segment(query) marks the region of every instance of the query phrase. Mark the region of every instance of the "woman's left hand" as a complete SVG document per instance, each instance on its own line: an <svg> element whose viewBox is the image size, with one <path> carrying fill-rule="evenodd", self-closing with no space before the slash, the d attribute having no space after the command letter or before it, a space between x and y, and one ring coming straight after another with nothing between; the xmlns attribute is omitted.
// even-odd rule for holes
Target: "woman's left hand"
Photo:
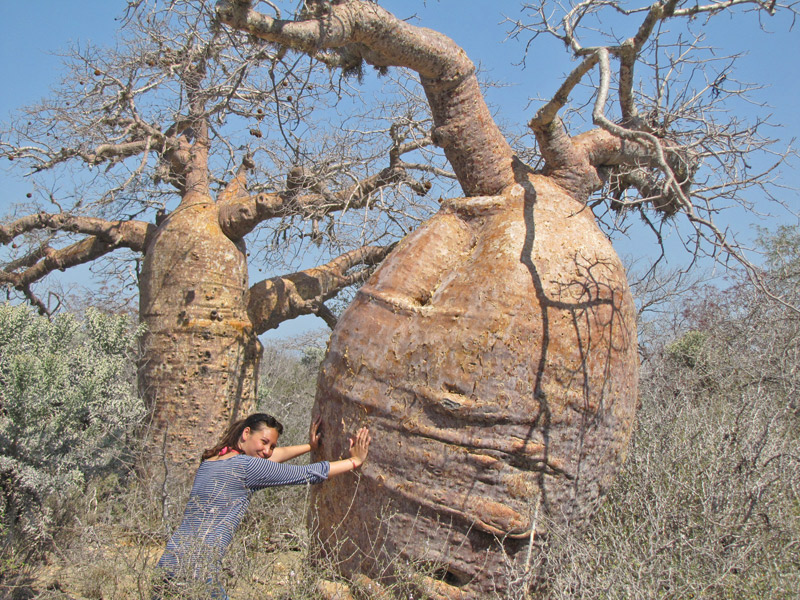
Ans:
<svg viewBox="0 0 800 600"><path fill-rule="evenodd" d="M311 452L316 452L321 444L322 438L322 434L321 430L322 426L322 421L320 416L318 416L312 421L309 432L309 443Z"/></svg>

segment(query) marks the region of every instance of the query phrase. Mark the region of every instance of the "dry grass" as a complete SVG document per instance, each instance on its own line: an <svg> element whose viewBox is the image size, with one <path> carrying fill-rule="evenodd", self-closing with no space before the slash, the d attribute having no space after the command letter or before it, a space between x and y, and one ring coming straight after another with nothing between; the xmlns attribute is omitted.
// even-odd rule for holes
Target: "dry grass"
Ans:
<svg viewBox="0 0 800 600"><path fill-rule="evenodd" d="M796 391L800 388L800 320L794 316L754 306L752 298L728 296L726 303L716 301L711 312L695 305L683 313L687 328L653 348L643 366L639 423L625 468L587 531L578 531L552 525L543 551L533 553L531 572L512 567L495 575L510 583L509 600L526 597L551 599L704 598L717 599L796 598L800 583L800 422ZM149 600L152 572L168 536L179 520L189 487L176 490L164 512L158 495L134 478L125 483L111 478L90 484L86 496L71 499L70 524L60 529L47 556L38 563L23 564L11 550L3 552L0 570L0 597L12 599ZM378 594L375 582L362 580L345 589L336 584L335 564L311 563L311 536L306 526L307 488L295 487L265 490L256 494L224 562L225 586L232 600L256 597L285 600L326 598L336 593L345 598L435 598L437 593L426 576L435 575L436 564L409 565L402 578ZM284 358L283 381L272 381L269 409L286 422L288 444L303 440L313 397L313 367Z"/></svg>

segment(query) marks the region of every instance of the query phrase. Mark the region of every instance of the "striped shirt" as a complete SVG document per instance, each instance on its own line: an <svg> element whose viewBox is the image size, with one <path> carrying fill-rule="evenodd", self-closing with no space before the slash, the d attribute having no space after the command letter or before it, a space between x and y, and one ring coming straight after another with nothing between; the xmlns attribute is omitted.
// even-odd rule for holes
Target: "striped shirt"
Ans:
<svg viewBox="0 0 800 600"><path fill-rule="evenodd" d="M268 487L308 483L318 483L327 479L330 465L327 461L301 466L274 462L266 459L244 455L239 455L228 459L202 462L197 472L181 524L172 535L158 564L162 568L169 573L197 578L214 578L221 558L232 540L233 535L244 515L254 491Z"/></svg>

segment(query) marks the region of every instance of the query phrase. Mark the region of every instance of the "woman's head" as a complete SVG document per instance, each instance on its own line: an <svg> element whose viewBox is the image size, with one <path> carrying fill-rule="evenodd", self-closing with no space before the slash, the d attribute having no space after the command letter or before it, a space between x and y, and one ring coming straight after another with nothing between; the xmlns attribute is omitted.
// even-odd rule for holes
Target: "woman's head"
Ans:
<svg viewBox="0 0 800 600"><path fill-rule="evenodd" d="M278 436L282 434L283 430L282 424L270 415L263 413L254 413L244 419L240 419L231 425L215 446L206 450L202 456L202 461L217 455L226 447L251 456L258 456L264 458L269 458L277 443Z"/></svg>

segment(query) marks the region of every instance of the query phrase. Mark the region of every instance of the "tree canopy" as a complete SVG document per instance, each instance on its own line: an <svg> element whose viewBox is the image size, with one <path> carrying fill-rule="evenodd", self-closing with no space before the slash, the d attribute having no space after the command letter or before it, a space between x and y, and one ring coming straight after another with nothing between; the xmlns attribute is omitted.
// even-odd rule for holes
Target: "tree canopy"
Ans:
<svg viewBox="0 0 800 600"><path fill-rule="evenodd" d="M780 73L787 73L783 80L773 75L777 69L767 55L760 54L759 47L769 47L771 53L779 52L775 38L791 42L790 21L781 17L781 4L764 4L765 10L759 12L759 3L730 3L699 5L691 10L680 8L674 18L659 22L656 33L644 40L642 56L634 71L636 75L636 111L663 124L669 123L681 138L690 142L709 160L693 189L694 216L687 220L680 218L668 221L676 227L665 229L661 219L650 213L643 213L645 227L656 233L656 242L674 250L676 231L683 247L700 256L712 255L725 261L728 255L715 250L728 244L736 251L735 235L747 227L742 224L749 218L786 213L776 205L772 207L763 201L767 198L791 207L795 193L781 188L792 185L792 180L776 167L780 157L786 154L791 136L771 125L794 122L787 110L771 115L771 108L762 105L773 96L780 98L784 89L792 89L791 64L781 65ZM471 38L456 31L448 32L469 49L473 47L473 41L488 37L499 40L508 33L511 43L492 50L502 61L471 52L480 64L517 63L522 59L520 71L494 69L488 76L512 87L488 92L490 98L513 98L517 104L513 112L517 114L525 108L522 99L526 97L535 98L529 109L530 115L546 100L558 86L560 78L553 68L570 69L567 55L584 56L590 48L602 46L612 49L609 66L615 59L613 48L635 32L643 20L645 5L578 3L566 10L547 4L539 6L514 2L503 2L494 7L481 9L483 31L472 33ZM242 158L232 150L238 146L257 147L258 159L254 163L259 183L250 186L255 190L281 190L290 167L296 164L295 151L305 152L306 160L321 163L326 155L324 148L331 148L330 157L347 149L350 159L314 168L329 175L333 167L341 181L345 168L353 168L353 144L326 140L321 151L308 135L304 145L288 144L282 139L281 129L297 138L305 123L312 122L309 106L314 106L314 115L325 114L325 120L336 122L324 108L338 101L321 92L331 88L318 84L316 89L303 88L302 94L287 92L281 103L265 102L260 116L253 105L243 111L246 118L235 122L241 138L223 150L216 146L212 151L220 159L216 177L219 185L234 173ZM70 211L70 206L80 200L80 214L90 214L100 202L107 203L111 194L119 199L121 194L114 189L128 180L125 193L126 213L115 213L107 207L101 213L107 218L131 215L143 216L168 206L174 194L170 185L145 185L142 173L162 169L155 149L148 164L129 159L102 174L109 164L119 163L120 157L109 159L90 176L75 174L76 155L66 161L55 156L62 148L67 149L66 138L54 129L49 138L41 125L39 134L48 143L39 148L38 167L51 161L62 166L51 178L41 171L38 178L29 177L31 198L6 198L6 204L14 203L18 208L8 216L26 214L31 207L50 213ZM281 219L259 228L260 239L250 251L259 262L253 266L267 273L282 269L309 265L297 259L312 240L328 239L315 232L326 232L330 222L307 213L302 216ZM83 94L79 81L87 85L98 79L88 65L101 60L103 49L73 48L77 60L71 68L72 72L57 96L38 107L49 112L21 114L16 123L24 130L31 114L51 117L69 115L62 128L88 105L85 100L76 106L74 96ZM623 180L632 181L636 174L628 172L624 177L612 176L602 193L608 199L593 206L596 214L611 229L623 232L615 238L623 242L631 227L638 230L636 248L640 249L643 233L638 225L639 219L623 218L640 212L633 210L648 198L630 194L631 186L621 185ZM156 39L134 42L147 25L145 20L130 18L135 15L147 14L147 2L120 3L120 14L130 17L122 22L121 35L128 37L127 52L153 52L159 43ZM572 131L584 129L592 111L594 82L584 78L590 85L573 89L569 103L560 114ZM166 129L172 124L156 114L158 103L162 112L167 109L166 78L156 85L154 77L161 67L156 65L148 66L145 61L137 70L137 78L151 82L146 90L149 97L160 99L140 109L145 116ZM529 119L513 117L507 102L498 106L504 130L510 133L513 149L528 162L535 164L537 158L529 159L536 150L522 124ZM342 119L342 113L353 110L376 117L392 112L393 107L370 108L370 101L386 102L397 90L374 94L368 71L369 92L341 105L339 118L353 124L352 129L357 128L351 114ZM442 30L448 21L439 14L449 10L448 5L437 3L409 8L398 8L388 2L387 7L422 24L443 22ZM127 255L128 260L121 269L118 263L104 269L102 260L96 267L105 276L111 272L122 273L129 285L136 282L132 255ZM378 161L372 173L384 168L389 138L386 124L379 126L387 134L370 153ZM742 81L737 69L738 62L751 60L746 54L761 56L763 69L750 69L750 81ZM19 172L30 173L32 164L13 154L12 146L4 146L4 156L17 160L11 166ZM424 119L419 110L420 91L406 82L400 89L417 100L415 118ZM177 17L173 14L175 30L192 25L190 16ZM284 238L292 240L291 233L296 233L306 243L299 246L280 245ZM724 9L742 13L733 20L712 18ZM610 119L619 119L621 106L613 101L608 108ZM334 127L312 127L319 135L329 138ZM738 43L746 35L753 35L758 43L747 46ZM338 88L353 93L357 88L350 80ZM448 19L460 26L467 20L459 14ZM366 127L362 127L358 146L363 152ZM9 259L19 258L23 253L21 247L8 254ZM275 99L266 87L259 92L262 98ZM274 109L282 111L277 124L273 125ZM225 134L233 129L229 126L217 126L217 130ZM291 14L292 7L282 7L284 17ZM417 179L430 179L437 186L436 177L422 176ZM165 29L158 34L163 38L172 35ZM69 189L67 181L76 182L76 189ZM273 68L274 81L279 82L280 76ZM716 229L701 226L712 221ZM613 93L616 83L612 78L609 82ZM233 109L242 113L243 102ZM760 158L751 151L763 149ZM340 227L338 240L346 236ZM322 74L322 79L330 81L331 75ZM48 246L59 247L59 243L53 240ZM13 142L6 131L4 141ZM354 229L351 235L360 235L360 229ZM767 90L761 89L763 83L772 87ZM269 85L269 75L261 75ZM348 245L332 243L340 249ZM384 204L391 206L394 202L387 199ZM99 128L94 137L103 136ZM79 55L94 52L94 57ZM28 133L33 136L34 130L28 127ZM475 44L482 52L486 47ZM547 74L546 81L539 74ZM786 8L793 10L791 2Z"/></svg>
<svg viewBox="0 0 800 600"><path fill-rule="evenodd" d="M419 103L405 103L393 124L397 100L385 100L377 113L363 108L356 92L342 74L321 69L314 60L291 56L267 44L234 43L237 36L216 26L211 3L179 2L166 7L131 2L123 16L116 47L74 46L67 51L65 74L53 95L17 113L0 134L1 155L25 171L32 189L7 217L2 236L8 254L3 279L7 288L23 293L43 308L30 287L54 270L123 254L123 260L109 263L104 275L117 274L128 287L137 284L136 256L142 251L150 227L175 209L192 173L190 147L205 139L210 188L219 191L242 169L247 170L249 202L233 200L225 218L235 238L251 232L250 250L260 272L310 265L362 246L391 243L431 211L416 200L430 188L424 171L433 169L425 159L407 162L406 155L430 145ZM401 78L384 84L403 93L404 82ZM384 99L398 95L385 89Z"/></svg>

